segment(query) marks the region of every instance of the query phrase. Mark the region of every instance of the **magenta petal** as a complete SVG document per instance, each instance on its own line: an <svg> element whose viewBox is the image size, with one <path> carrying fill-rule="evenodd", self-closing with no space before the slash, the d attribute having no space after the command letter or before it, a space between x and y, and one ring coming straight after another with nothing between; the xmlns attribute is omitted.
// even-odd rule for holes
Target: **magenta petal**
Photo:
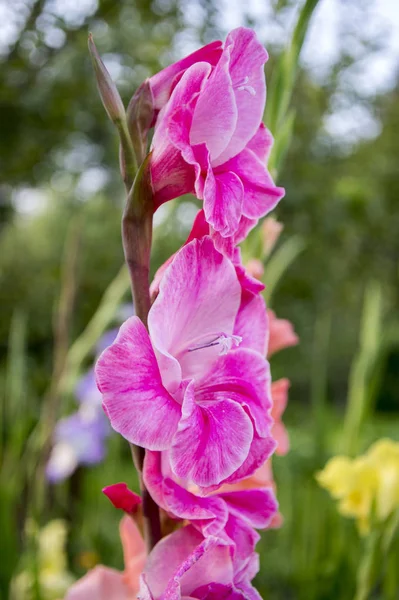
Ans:
<svg viewBox="0 0 399 600"><path fill-rule="evenodd" d="M234 483L242 480L254 474L274 452L276 448L276 441L270 436L262 438L255 433L248 456L241 467L227 479L225 483Z"/></svg>
<svg viewBox="0 0 399 600"><path fill-rule="evenodd" d="M199 403L195 401L192 384L187 389L182 408L182 415L177 432L173 440L170 457L172 469L176 475L204 487L218 484L238 469L248 455L253 435L253 429L251 421L241 406L230 399L222 399L217 402L210 400Z"/></svg>
<svg viewBox="0 0 399 600"><path fill-rule="evenodd" d="M102 353L96 365L96 375L99 388L103 396L103 405L112 427L130 442L152 450L160 450L168 448L176 430L180 415L180 407L163 387L158 366L148 333L140 320L136 317L132 317L123 324L114 343Z"/></svg>
<svg viewBox="0 0 399 600"><path fill-rule="evenodd" d="M257 352L244 348L239 348L219 358L212 369L203 380L199 381L196 390L196 399L203 404L217 400L233 400L240 406L246 406L254 422L256 430L260 436L265 437L269 435L269 429L272 421L268 413L272 405L270 389L270 371L268 362Z"/></svg>
<svg viewBox="0 0 399 600"><path fill-rule="evenodd" d="M232 171L236 173L242 181L244 192L242 208L242 214L249 219L257 219L265 215L273 209L284 195L284 189L276 186L266 168L266 166L253 152L246 147L242 152L223 165L223 169Z"/></svg>
<svg viewBox="0 0 399 600"><path fill-rule="evenodd" d="M244 195L244 190L242 182L240 178L233 170L221 173L215 173L209 168L205 183L204 190L204 210L206 218L214 230L218 232L221 236L226 237L233 235L236 231L238 227L241 215Z"/></svg>
<svg viewBox="0 0 399 600"><path fill-rule="evenodd" d="M253 527L263 529L267 527L271 520L278 510L278 504L272 489L249 489L251 490L235 491L218 494L227 504L229 512L238 518L243 519Z"/></svg>
<svg viewBox="0 0 399 600"><path fill-rule="evenodd" d="M166 599L179 598L183 596L190 596L191 592L200 586L216 581L225 584L233 580L233 572L229 546L220 544L216 538L211 537L206 539L191 526L187 526L160 540L148 557L144 573L144 579L153 597Z"/></svg>
<svg viewBox="0 0 399 600"><path fill-rule="evenodd" d="M207 62L212 65L216 65L222 53L222 41L214 41L198 50L186 57L170 65L150 78L149 81L154 101L154 108L159 111L168 100L174 86L186 69L199 62Z"/></svg>
<svg viewBox="0 0 399 600"><path fill-rule="evenodd" d="M246 148L252 151L262 163L266 165L273 143L273 137L270 131L266 127L262 122L260 126L255 134L247 144Z"/></svg>
<svg viewBox="0 0 399 600"><path fill-rule="evenodd" d="M237 316L234 328L234 334L243 338L239 348L249 348L258 352L265 357L268 339L267 316L265 303L263 297L243 290L241 304Z"/></svg>
<svg viewBox="0 0 399 600"><path fill-rule="evenodd" d="M229 34L226 40L224 48L224 54L231 50L229 70L234 90L237 112L237 125L227 147L218 157L214 165L221 165L234 156L240 153L257 131L262 120L266 97L266 87L264 69L264 65L268 57L266 50L261 43L257 40L255 32L251 29L240 27Z"/></svg>
<svg viewBox="0 0 399 600"><path fill-rule="evenodd" d="M209 151L212 163L220 155L229 143L237 124L237 114L236 101L229 72L230 56L230 48L225 48L217 65L207 81L199 97L194 110L193 119L190 132L190 144L195 145L205 143Z"/></svg>
<svg viewBox="0 0 399 600"><path fill-rule="evenodd" d="M179 138L188 139L189 131L191 124L193 108L189 110L185 108L200 91L208 76L211 68L208 63L197 63L187 69L173 91L170 99L159 115L155 129L151 147L151 177L154 194L155 209L164 202L186 193L193 192L196 176L196 170L192 163L188 163L182 155L181 150L181 144L176 145L170 135L170 129L175 121L174 113L183 111L186 118L178 120L179 128Z"/></svg>
<svg viewBox="0 0 399 600"><path fill-rule="evenodd" d="M142 502L141 497L133 492L128 488L126 483L119 483L104 487L102 491L109 499L111 501L115 508L121 509L129 514L136 512L137 508Z"/></svg>
<svg viewBox="0 0 399 600"><path fill-rule="evenodd" d="M241 290L233 264L215 249L211 238L207 236L200 240L194 240L185 246L176 254L172 263L166 271L160 283L159 294L150 311L148 320L151 338L155 347L159 351L158 360L162 354L169 363L161 364L162 379L171 393L175 392L180 382L177 371L181 367L183 379L201 375L208 371L208 365L216 360L220 352L218 345L208 345L221 335L231 336L240 301Z"/></svg>

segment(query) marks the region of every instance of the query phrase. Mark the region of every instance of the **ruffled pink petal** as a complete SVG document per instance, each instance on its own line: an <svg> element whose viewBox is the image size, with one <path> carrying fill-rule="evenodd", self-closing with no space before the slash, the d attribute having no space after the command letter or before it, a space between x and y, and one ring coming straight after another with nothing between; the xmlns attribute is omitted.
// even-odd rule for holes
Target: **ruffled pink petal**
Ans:
<svg viewBox="0 0 399 600"><path fill-rule="evenodd" d="M234 258L237 244L244 240L252 229L257 225L258 219L250 219L241 215L237 231L231 237L224 237L217 231L211 228L211 235L217 249L226 256L232 259Z"/></svg>
<svg viewBox="0 0 399 600"><path fill-rule="evenodd" d="M221 41L214 41L198 50L186 57L170 65L150 78L149 81L154 101L154 108L159 111L169 99L174 86L179 80L186 69L199 62L208 62L212 67L216 65L222 53L223 45Z"/></svg>
<svg viewBox="0 0 399 600"><path fill-rule="evenodd" d="M123 574L113 569L102 566L97 566L83 577L71 586L66 595L64 600L86 600L90 598L98 600L108 600L112 597L112 600L131 600L132 596L131 591L125 583L123 579Z"/></svg>
<svg viewBox="0 0 399 600"><path fill-rule="evenodd" d="M205 143L210 154L211 164L220 155L229 143L237 124L237 112L236 101L229 72L230 62L230 47L225 46L222 56L203 88L195 107L190 133L190 145L196 145Z"/></svg>
<svg viewBox="0 0 399 600"><path fill-rule="evenodd" d="M211 535L217 535L225 526L227 519L227 511L225 503L215 496L201 497L179 485L162 471L162 456L168 463L167 452L161 453L147 452L144 463L143 475L145 484L151 495L160 507L167 512L177 518L189 520L206 536Z"/></svg>
<svg viewBox="0 0 399 600"><path fill-rule="evenodd" d="M140 576L144 568L147 554L145 544L141 534L136 524L132 518L128 516L124 516L120 523L119 530L123 548L125 570L123 576L125 582L129 588L133 597L138 593Z"/></svg>
<svg viewBox="0 0 399 600"><path fill-rule="evenodd" d="M216 250L210 237L206 237L201 240L194 240L180 250L165 273L160 283L159 294L150 311L148 320L151 339L158 352L158 358L164 384L173 393L180 384L181 378L197 377L207 371L209 365L216 360L222 349L217 345L211 345L220 335L231 336L240 301L241 290L233 265ZM166 359L162 363L162 354Z"/></svg>
<svg viewBox="0 0 399 600"><path fill-rule="evenodd" d="M277 318L273 310L268 309L269 327L270 332L268 350L268 357L281 350L298 344L299 339L293 328L293 326L291 322L285 319L281 319Z"/></svg>
<svg viewBox="0 0 399 600"><path fill-rule="evenodd" d="M257 432L262 438L270 435L269 431L272 421L269 412L272 406L270 390L270 371L268 362L257 352L244 348L239 348L220 357L214 364L212 369L203 380L197 382L195 391L196 401L204 405L208 402L215 402L215 400L227 400L236 402L240 406L246 406L252 418Z"/></svg>
<svg viewBox="0 0 399 600"><path fill-rule="evenodd" d="M234 485L234 489L250 489L263 487L263 479L261 479L261 471L266 462L274 452L277 444L271 436L264 438L255 435L251 445L250 451L246 460L241 467L224 482L229 485ZM226 489L223 486L222 490Z"/></svg>
<svg viewBox="0 0 399 600"><path fill-rule="evenodd" d="M216 231L223 237L228 237L233 235L237 230L242 212L243 200L245 191L240 177L232 170L221 173L215 173L209 168L205 183L204 190L204 210L206 219L215 231Z"/></svg>
<svg viewBox="0 0 399 600"><path fill-rule="evenodd" d="M233 171L239 177L242 182L244 191L242 207L242 215L250 219L258 219L273 210L281 198L284 196L285 190L275 185L264 164L250 149L244 148L241 153L236 156L223 165L223 170Z"/></svg>
<svg viewBox="0 0 399 600"><path fill-rule="evenodd" d="M248 490L227 492L220 493L219 496L226 502L229 513L236 516L237 518L245 520L251 526L257 528L266 528L279 508L274 493L271 489L252 489Z"/></svg>
<svg viewBox="0 0 399 600"><path fill-rule="evenodd" d="M206 392L201 392L202 401L198 402L194 395L193 384L187 388L182 408L182 417L172 445L170 457L172 470L177 476L203 487L217 485L238 469L248 455L253 435L253 429L251 421L241 406L223 395L217 396L216 391L205 399Z"/></svg>
<svg viewBox="0 0 399 600"><path fill-rule="evenodd" d="M247 28L240 27L231 32L228 36L224 45L223 56L230 51L231 53L229 68L230 75L234 91L237 110L237 123L228 145L215 161L214 166L222 164L242 151L257 131L262 120L266 97L266 87L264 69L264 65L268 58L267 52L257 39L254 31Z"/></svg>
<svg viewBox="0 0 399 600"><path fill-rule="evenodd" d="M191 592L202 585L206 585L212 582L227 584L233 580L233 568L231 558L230 547L220 542L217 538L211 537L205 539L193 526L186 526L161 540L152 551L147 560L144 575L147 588L155 599L179 599L183 596L190 596Z"/></svg>
<svg viewBox="0 0 399 600"><path fill-rule="evenodd" d="M103 405L112 427L130 442L152 450L161 450L168 447L176 431L180 415L180 407L163 386L158 366L148 333L140 320L136 317L131 317L122 326L114 343L103 352L96 365L96 375L98 386L103 396Z"/></svg>

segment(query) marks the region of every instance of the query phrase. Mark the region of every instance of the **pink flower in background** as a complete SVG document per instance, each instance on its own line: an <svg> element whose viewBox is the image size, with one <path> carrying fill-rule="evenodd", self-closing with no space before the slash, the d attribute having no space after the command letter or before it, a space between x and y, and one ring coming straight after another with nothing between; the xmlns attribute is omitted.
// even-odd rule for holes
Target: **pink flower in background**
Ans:
<svg viewBox="0 0 399 600"><path fill-rule="evenodd" d="M289 441L288 434L281 420L281 419L286 407L288 399L288 391L290 386L290 382L287 378L283 378L272 383L271 389L273 405L272 407L271 414L274 421L272 429L272 434L277 443L276 452L277 455L284 455L288 453L289 449Z"/></svg>
<svg viewBox="0 0 399 600"><path fill-rule="evenodd" d="M272 210L284 193L283 189L275 186L264 164L273 139L262 124L266 93L264 70L267 54L251 29L239 28L229 33L218 60L214 63L219 51L211 51L212 57L209 63L206 57L185 68L182 73L181 64L169 73L177 71L170 97L158 115L152 144L151 175L156 208L164 202L186 193L193 193L204 202L204 213L211 227L211 232L219 241L219 245L224 245L224 238L236 237L234 243L240 242L261 216ZM164 78L169 82L164 88L170 90L170 75Z"/></svg>
<svg viewBox="0 0 399 600"><path fill-rule="evenodd" d="M193 527L189 525L176 531L159 542L148 557L142 577L138 600L261 600L259 595L250 582L259 569L258 555L253 551L259 535L251 535L244 529L238 529L233 519L228 528L229 534L222 537L212 536L205 538ZM231 541L234 536L235 542Z"/></svg>
<svg viewBox="0 0 399 600"><path fill-rule="evenodd" d="M272 310L268 309L269 329L268 357L277 352L285 348L293 346L298 344L299 339L293 328L293 326L291 322L285 319L278 318Z"/></svg>
<svg viewBox="0 0 399 600"><path fill-rule="evenodd" d="M64 600L132 600L136 598L139 591L139 579L144 567L146 558L145 544L136 525L131 517L125 516L120 523L120 534L123 546L125 567L124 573L104 566L97 566L74 584L70 588Z"/></svg>
<svg viewBox="0 0 399 600"><path fill-rule="evenodd" d="M152 306L148 317L149 335L139 319L132 317L122 326L114 344L101 355L96 367L97 381L103 396L103 405L113 428L131 442L150 450L169 450L171 469L176 476L202 487L216 486L235 475L243 477L254 471L272 452L275 446L270 434L271 419L268 413L271 407L269 366L263 355L267 330L263 304L249 299L243 305L240 283L234 266L215 249L211 239L207 236L201 240L194 240L179 251L161 279L158 296Z"/></svg>
<svg viewBox="0 0 399 600"><path fill-rule="evenodd" d="M264 220L261 227L262 231L263 245L264 252L267 257L272 251L279 238L282 231L284 227L282 223L278 222L274 217L269 217Z"/></svg>

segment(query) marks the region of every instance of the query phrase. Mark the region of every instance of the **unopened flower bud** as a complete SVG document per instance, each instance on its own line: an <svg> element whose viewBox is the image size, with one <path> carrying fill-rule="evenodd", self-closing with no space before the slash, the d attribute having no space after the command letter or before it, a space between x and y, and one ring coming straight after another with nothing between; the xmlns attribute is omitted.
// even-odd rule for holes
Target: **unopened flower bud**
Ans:
<svg viewBox="0 0 399 600"><path fill-rule="evenodd" d="M114 506L114 507L122 510L131 515L136 513L138 508L142 501L140 496L139 496L130 490L125 483L117 483L103 488L103 493L107 496Z"/></svg>
<svg viewBox="0 0 399 600"><path fill-rule="evenodd" d="M154 111L153 96L149 80L147 80L137 89L128 106L127 115L128 127L135 151L137 163L141 164L147 154L147 146L148 132L153 124L154 116Z"/></svg>
<svg viewBox="0 0 399 600"><path fill-rule="evenodd" d="M97 85L100 96L105 109L111 121L117 123L127 118L126 117L124 106L118 91L111 77L99 55L93 39L92 34L89 34L88 46L92 59L97 82Z"/></svg>

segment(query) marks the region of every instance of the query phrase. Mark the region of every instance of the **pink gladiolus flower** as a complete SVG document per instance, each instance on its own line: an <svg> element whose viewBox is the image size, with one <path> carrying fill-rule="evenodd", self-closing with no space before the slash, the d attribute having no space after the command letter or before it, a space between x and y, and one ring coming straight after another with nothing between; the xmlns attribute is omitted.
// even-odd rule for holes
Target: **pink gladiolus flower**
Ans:
<svg viewBox="0 0 399 600"><path fill-rule="evenodd" d="M157 75L153 86L163 88L163 92L154 94L164 100L170 90L170 96L157 117L152 145L151 174L155 206L186 193L195 193L198 198L203 200L206 219L220 246L235 244L242 240L260 217L272 210L284 193L283 189L275 186L265 166L272 139L262 123L266 94L264 70L267 54L251 29L239 28L229 33L221 53L218 46L210 50L203 49L203 57L199 51L197 61L192 64L193 56L185 64L179 63L164 76L168 83L161 85L162 73ZM170 75L176 73L172 84Z"/></svg>
<svg viewBox="0 0 399 600"><path fill-rule="evenodd" d="M263 304L250 298L242 302L241 285L233 265L215 249L211 239L206 237L201 240L194 240L179 251L161 279L158 295L151 308L148 319L149 335L139 319L133 316L122 326L114 344L104 351L96 366L97 381L103 396L103 405L113 428L131 442L150 450L169 450L171 467L174 474L201 487L218 485L238 472L242 478L255 470L258 455L269 457L275 446L270 434L271 419L268 413L271 407L269 366L263 355L267 330ZM249 325L246 316L250 310L252 319Z"/></svg>
<svg viewBox="0 0 399 600"><path fill-rule="evenodd" d="M125 570L123 573L104 566L98 566L91 570L82 578L72 585L67 594L64 600L86 600L90 598L97 600L132 600L137 597L139 590L139 579L144 567L146 557L145 544L137 527L131 517L125 516L120 523L120 533L122 541L124 553Z"/></svg>
<svg viewBox="0 0 399 600"><path fill-rule="evenodd" d="M291 322L285 319L280 319L276 317L276 315L273 310L268 309L269 329L268 357L281 350L298 344L299 339L293 328L293 326Z"/></svg>
<svg viewBox="0 0 399 600"><path fill-rule="evenodd" d="M205 538L192 526L187 526L162 539L154 548L148 558L141 580L140 590L138 600L261 600L259 595L250 582L259 569L258 555L253 551L259 536L254 532L250 532L232 519L227 528L228 533L221 537L212 536Z"/></svg>

